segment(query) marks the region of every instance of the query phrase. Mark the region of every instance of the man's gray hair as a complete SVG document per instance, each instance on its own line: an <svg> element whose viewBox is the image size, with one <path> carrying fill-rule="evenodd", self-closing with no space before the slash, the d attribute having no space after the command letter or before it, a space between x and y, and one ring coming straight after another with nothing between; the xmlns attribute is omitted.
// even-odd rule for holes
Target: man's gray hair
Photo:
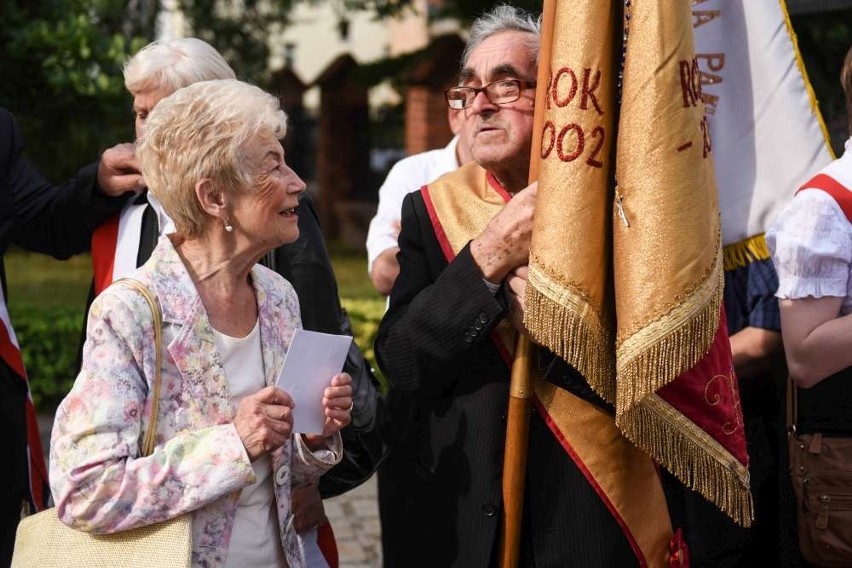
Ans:
<svg viewBox="0 0 852 568"><path fill-rule="evenodd" d="M541 30L541 16L536 16L531 13L510 5L501 4L478 17L471 26L469 38L461 58L462 67L465 67L471 52L489 37L504 32L517 31L531 34L529 47L537 62L539 49Z"/></svg>
<svg viewBox="0 0 852 568"><path fill-rule="evenodd" d="M125 86L132 95L148 89L167 89L170 93L197 82L220 79L235 79L235 73L217 50L203 40L191 37L160 41L154 41L143 48L127 61L124 68Z"/></svg>

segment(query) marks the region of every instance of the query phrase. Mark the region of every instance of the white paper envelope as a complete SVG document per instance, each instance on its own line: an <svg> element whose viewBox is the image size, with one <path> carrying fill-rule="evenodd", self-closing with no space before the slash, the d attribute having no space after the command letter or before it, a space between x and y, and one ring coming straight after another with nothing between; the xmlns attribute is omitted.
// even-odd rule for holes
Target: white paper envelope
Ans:
<svg viewBox="0 0 852 568"><path fill-rule="evenodd" d="M297 433L310 434L318 434L322 432L325 419L322 403L324 390L329 386L333 376L342 370L352 340L352 336L336 335L297 329L288 350L282 370L275 385L289 394L294 401L293 418L293 431Z"/></svg>

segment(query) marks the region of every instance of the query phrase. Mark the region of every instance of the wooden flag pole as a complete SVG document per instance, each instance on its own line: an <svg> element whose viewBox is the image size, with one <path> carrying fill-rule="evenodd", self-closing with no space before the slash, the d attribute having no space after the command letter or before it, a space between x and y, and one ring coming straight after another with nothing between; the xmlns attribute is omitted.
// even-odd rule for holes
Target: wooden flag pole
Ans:
<svg viewBox="0 0 852 568"><path fill-rule="evenodd" d="M499 548L499 567L504 568L515 568L518 564L521 534L532 388L532 375L536 365L536 348L527 335L521 334L518 339L512 368L507 419L507 431L504 458L502 489L503 495L503 514L501 518ZM534 122L529 173L529 183L537 181L541 139L545 116L546 94L550 80L551 54L557 0L543 0L541 40L539 52Z"/></svg>
<svg viewBox="0 0 852 568"><path fill-rule="evenodd" d="M519 558L528 440L532 388L531 383L531 365L534 361L534 346L526 335L521 335L518 340L512 370L507 420L507 433L505 447L502 485L503 499L503 513L500 526L501 534L499 556L501 568L516 568Z"/></svg>

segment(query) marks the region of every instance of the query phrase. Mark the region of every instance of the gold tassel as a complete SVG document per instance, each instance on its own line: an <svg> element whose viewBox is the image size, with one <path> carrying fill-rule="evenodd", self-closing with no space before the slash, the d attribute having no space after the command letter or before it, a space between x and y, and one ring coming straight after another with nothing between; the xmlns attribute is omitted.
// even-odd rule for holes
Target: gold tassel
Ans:
<svg viewBox="0 0 852 568"><path fill-rule="evenodd" d="M725 246L723 250L724 260L724 271L730 271L739 268L743 268L754 262L769 259L771 255L765 240L765 235L762 233Z"/></svg>
<svg viewBox="0 0 852 568"><path fill-rule="evenodd" d="M658 338L653 337L654 322L618 346L616 352L617 366L616 370L617 392L616 408L619 413L625 412L647 396L663 387L682 373L695 365L708 351L712 345L718 326L723 293L723 274L720 268L721 250L708 277L674 310L660 319L685 320L679 326ZM666 321L662 327L667 330L675 326L672 321Z"/></svg>
<svg viewBox="0 0 852 568"><path fill-rule="evenodd" d="M535 342L545 346L570 364L582 375L586 378L592 389L608 402L614 403L616 394L612 339L608 330L587 321L579 314L554 300L534 286L527 286L525 302L525 324Z"/></svg>
<svg viewBox="0 0 852 568"><path fill-rule="evenodd" d="M708 452L707 448L719 445L694 425L684 424L682 428L673 428L671 422L660 415L668 405L655 395L642 402L620 416L617 420L620 430L634 443L688 487L698 492L718 507L742 527L750 527L753 520L753 503L749 485L749 474L747 468L721 449L717 452Z"/></svg>

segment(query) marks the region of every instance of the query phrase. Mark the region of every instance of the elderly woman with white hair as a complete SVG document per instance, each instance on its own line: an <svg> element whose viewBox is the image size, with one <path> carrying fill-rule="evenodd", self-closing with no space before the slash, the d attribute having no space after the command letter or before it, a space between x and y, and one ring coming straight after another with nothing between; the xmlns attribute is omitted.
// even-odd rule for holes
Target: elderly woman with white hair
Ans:
<svg viewBox="0 0 852 568"><path fill-rule="evenodd" d="M148 304L137 290L118 282L99 295L90 312L82 368L74 386L57 411L51 445L51 486L60 519L76 529L98 533L114 533L192 513L194 566L271 566L295 568L306 565L292 522L290 488L312 482L341 459L340 429L350 423L351 377L344 372L331 377L323 399L325 426L321 435L292 434L292 398L274 386L295 329L300 327L298 300L290 283L256 263L263 254L298 237L296 206L305 184L287 165L280 141L286 130L286 118L275 97L234 79L194 83L160 102L147 118L146 134L138 143L137 155L149 187L175 224L175 233L161 237L149 261L131 275L154 295L162 310L162 374L155 451L147 457L139 456L139 441L150 419L149 390L156 374L154 328Z"/></svg>

